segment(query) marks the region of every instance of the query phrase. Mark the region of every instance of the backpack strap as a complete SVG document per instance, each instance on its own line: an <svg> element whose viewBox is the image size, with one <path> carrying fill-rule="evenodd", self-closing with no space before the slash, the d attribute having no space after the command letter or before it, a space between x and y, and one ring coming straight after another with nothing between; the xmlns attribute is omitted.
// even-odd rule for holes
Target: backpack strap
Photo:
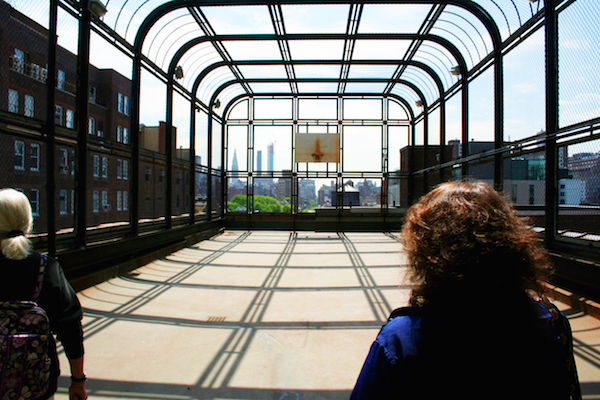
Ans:
<svg viewBox="0 0 600 400"><path fill-rule="evenodd" d="M32 298L36 302L38 298L42 288L45 271L47 264L47 256L44 254L39 254L41 255L40 260L40 264L37 282Z"/></svg>

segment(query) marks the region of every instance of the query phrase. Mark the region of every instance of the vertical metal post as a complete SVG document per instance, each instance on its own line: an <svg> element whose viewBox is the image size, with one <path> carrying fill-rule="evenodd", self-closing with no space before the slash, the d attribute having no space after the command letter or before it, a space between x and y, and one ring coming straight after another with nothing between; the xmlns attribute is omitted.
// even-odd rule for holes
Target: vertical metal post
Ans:
<svg viewBox="0 0 600 400"><path fill-rule="evenodd" d="M545 241L546 247L550 248L554 245L557 226L558 206L557 150L555 135L559 127L559 115L558 92L559 88L558 73L558 26L557 15L555 9L555 0L546 0L545 5L545 9L546 77L546 190L545 203Z"/></svg>
<svg viewBox="0 0 600 400"><path fill-rule="evenodd" d="M47 96L46 107L46 123L45 127L46 135L46 204L48 243L47 241L48 253L53 258L56 254L56 232L55 193L56 189L55 178L55 126L54 122L55 108L56 65L57 37L57 0L50 0L48 43L48 59L47 61L48 69L46 85Z"/></svg>
<svg viewBox="0 0 600 400"><path fill-rule="evenodd" d="M173 75L171 72L167 82L166 105L166 120L165 145L166 167L166 179L165 196L166 200L165 205L165 217L166 229L171 229L172 225L172 190L173 168L173 151L172 147L173 137Z"/></svg>
<svg viewBox="0 0 600 400"><path fill-rule="evenodd" d="M87 190L88 126L88 110L89 70L90 38L91 14L88 8L89 0L81 0L81 16L79 22L79 34L77 66L76 106L77 114L77 147L76 190L76 236L77 246L86 247L87 195Z"/></svg>
<svg viewBox="0 0 600 400"><path fill-rule="evenodd" d="M139 155L140 145L140 123L139 118L140 96L141 70L141 61L140 54L134 54L132 76L131 105L131 141L132 145L131 164L131 199L130 216L131 232L134 237L139 235L139 182L140 159Z"/></svg>
<svg viewBox="0 0 600 400"><path fill-rule="evenodd" d="M423 168L425 169L429 167L428 163L429 147L429 139L428 141L429 129L428 117L429 115L428 108L423 98L422 100L424 109L423 130ZM428 173L424 171L423 176L423 180L422 185L423 183L422 193L424 194L429 191L428 186Z"/></svg>
<svg viewBox="0 0 600 400"><path fill-rule="evenodd" d="M494 116L495 121L494 142L494 149L501 149L503 145L503 137L504 133L503 129L504 117L504 101L503 78L503 59L500 49L496 49L494 65L494 77L495 81L494 86L494 103L495 107ZM502 154L496 153L494 156L494 185L497 191L503 191L503 172Z"/></svg>
<svg viewBox="0 0 600 400"><path fill-rule="evenodd" d="M208 170L207 185L207 200L206 206L207 216L209 220L212 219L212 175L212 136L213 132L212 125L214 101L209 102L208 119L208 125L207 130L208 134L207 153L208 160L207 161Z"/></svg>
<svg viewBox="0 0 600 400"><path fill-rule="evenodd" d="M190 127L190 149L189 172L190 176L189 183L189 194L190 204L189 211L190 213L189 224L192 225L195 223L195 217L196 173L195 152L196 120L196 99L192 98L191 102Z"/></svg>
<svg viewBox="0 0 600 400"><path fill-rule="evenodd" d="M227 184L226 170L227 170L225 149L226 147L226 124L224 118L221 127L221 169L220 173L221 179L221 192L220 194L221 208L220 217L225 215L226 204L225 199Z"/></svg>
<svg viewBox="0 0 600 400"><path fill-rule="evenodd" d="M415 199L415 187L414 183L415 161L415 142L416 136L414 118L410 123L410 127L411 131L410 134L410 140L408 160L408 197L407 195L408 202L407 207L410 207L413 203Z"/></svg>
<svg viewBox="0 0 600 400"><path fill-rule="evenodd" d="M439 164L441 165L447 161L445 156L446 146L446 116L445 99L442 94L440 101L440 143ZM444 169L440 167L439 172L439 183L443 182L445 179L444 173Z"/></svg>
<svg viewBox="0 0 600 400"><path fill-rule="evenodd" d="M466 157L469 152L468 140L469 142L469 83L465 72L462 76L462 105L461 121L462 129L462 146L461 157ZM461 165L461 178L464 179L468 176L468 165L464 161Z"/></svg>

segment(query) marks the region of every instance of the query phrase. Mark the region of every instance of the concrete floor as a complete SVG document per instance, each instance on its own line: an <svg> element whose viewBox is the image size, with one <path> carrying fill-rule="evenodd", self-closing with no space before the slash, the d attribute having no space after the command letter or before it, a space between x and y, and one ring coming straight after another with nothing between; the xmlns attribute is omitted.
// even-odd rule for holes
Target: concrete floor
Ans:
<svg viewBox="0 0 600 400"><path fill-rule="evenodd" d="M79 297L85 310L87 392L91 400L202 399L347 399L371 344L392 309L406 305L410 289L404 281L405 263L397 237L382 233L317 233L311 232L227 231L221 235L174 253L125 275L79 292ZM575 341L578 369L586 399L600 399L600 321L561 306L571 320ZM61 355L62 374L56 400L66 400L69 373L66 359Z"/></svg>

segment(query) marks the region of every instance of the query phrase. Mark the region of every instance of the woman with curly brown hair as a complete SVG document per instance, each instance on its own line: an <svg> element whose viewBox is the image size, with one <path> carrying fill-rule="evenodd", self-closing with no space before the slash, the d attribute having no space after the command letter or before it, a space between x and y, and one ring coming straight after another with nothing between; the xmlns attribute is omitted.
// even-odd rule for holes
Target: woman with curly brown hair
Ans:
<svg viewBox="0 0 600 400"><path fill-rule="evenodd" d="M350 399L440 399L444 398L481 399L572 399L581 398L573 356L571 331L567 320L553 305L542 299L545 282L550 272L549 262L534 233L516 213L512 206L490 186L481 182L450 182L438 186L408 210L401 235L411 270L410 278L414 284L408 307L395 310L373 343Z"/></svg>

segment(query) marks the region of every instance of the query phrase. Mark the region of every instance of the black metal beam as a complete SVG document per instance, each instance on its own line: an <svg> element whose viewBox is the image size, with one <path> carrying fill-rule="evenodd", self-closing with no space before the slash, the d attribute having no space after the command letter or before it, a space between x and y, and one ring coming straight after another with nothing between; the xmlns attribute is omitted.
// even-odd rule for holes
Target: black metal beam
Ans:
<svg viewBox="0 0 600 400"><path fill-rule="evenodd" d="M139 136L140 125L139 116L140 97L141 79L141 59L137 53L133 59L131 100L130 125L130 130L132 149L131 176L131 194L130 221L132 236L139 236L139 208L140 204L139 187L140 137Z"/></svg>
<svg viewBox="0 0 600 400"><path fill-rule="evenodd" d="M86 247L87 225L86 219L87 215L87 190L88 124L89 66L91 13L88 9L89 0L81 0L81 16L79 20L79 37L77 61L76 109L77 120L77 157L76 180L75 184L76 192L77 211L75 215L75 228L77 239L77 245L81 247Z"/></svg>
<svg viewBox="0 0 600 400"><path fill-rule="evenodd" d="M558 92L559 88L558 75L558 18L555 9L556 0L546 0L545 5L545 21L546 27L545 32L546 54L546 163L546 193L545 200L546 204L545 223L545 243L548 248L552 248L556 239L558 204L557 152L555 135L559 128L559 115Z"/></svg>
<svg viewBox="0 0 600 400"><path fill-rule="evenodd" d="M55 166L55 125L54 121L55 109L56 65L57 41L57 0L50 0L49 19L48 42L47 78L46 83L46 121L45 125L46 139L46 207L48 240L47 244L48 248L48 253L51 257L55 257L56 253L56 206L55 195L56 191Z"/></svg>

